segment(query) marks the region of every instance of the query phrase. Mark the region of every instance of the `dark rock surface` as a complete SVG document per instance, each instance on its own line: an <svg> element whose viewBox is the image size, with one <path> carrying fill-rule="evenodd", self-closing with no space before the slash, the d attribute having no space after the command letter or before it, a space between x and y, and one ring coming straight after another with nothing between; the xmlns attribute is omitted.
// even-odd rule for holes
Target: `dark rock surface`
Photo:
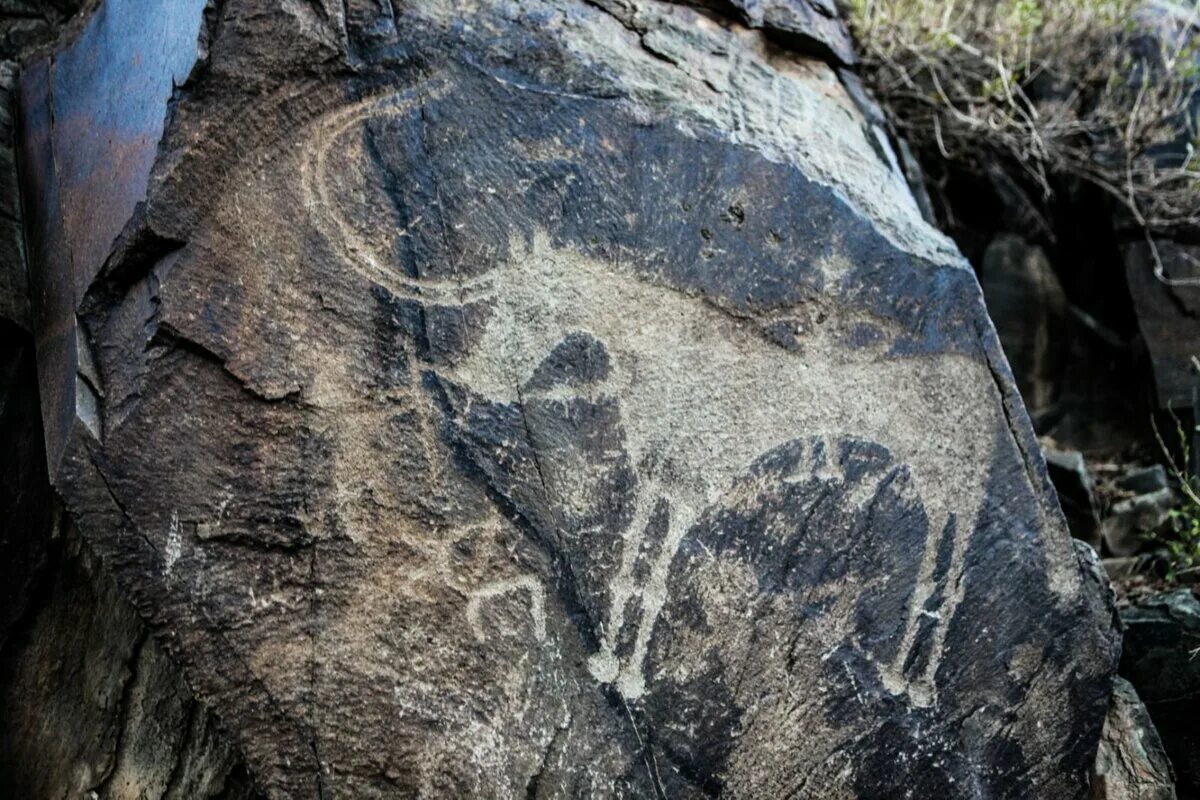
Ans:
<svg viewBox="0 0 1200 800"><path fill-rule="evenodd" d="M0 319L9 321L23 329L22 333L28 334L30 326L26 261L23 246L20 203L15 158L15 128L13 95L18 67L12 62L0 62ZM12 342L12 335L4 337Z"/></svg>
<svg viewBox="0 0 1200 800"><path fill-rule="evenodd" d="M1137 495L1150 494L1169 488L1170 484L1166 470L1162 464L1155 464L1150 466L1132 469L1117 479L1116 484L1117 488L1134 493Z"/></svg>
<svg viewBox="0 0 1200 800"><path fill-rule="evenodd" d="M654 2L321 2L109 0L70 50L23 75L23 170L50 470L84 536L187 673L198 697L230 726L258 784L273 797L891 797L1083 797L1107 707L1118 636L1098 563L1073 548L1020 400L969 268L930 227L830 64L787 54L761 32L683 7ZM128 42L145 43L146 59L129 64Z"/></svg>
<svg viewBox="0 0 1200 800"><path fill-rule="evenodd" d="M0 649L4 646L10 628L28 609L31 591L43 569L56 505L48 478L42 432L36 359L33 339L29 328L31 322L16 165L13 92L18 71L14 62L0 62L0 450L4 455L0 463L0 598ZM0 5L0 30L5 19L5 7ZM0 57L15 55L13 51L0 49Z"/></svg>
<svg viewBox="0 0 1200 800"><path fill-rule="evenodd" d="M0 798L94 798L105 800L248 800L256 795L243 763L210 713L195 701L176 667L150 637L146 627L67 522L65 532L56 527L37 601L0 652L0 788Z"/></svg>
<svg viewBox="0 0 1200 800"><path fill-rule="evenodd" d="M64 516L47 479L31 336L12 322L0 320L0 494L0 706L0 798L88 797L106 800L189 800L193 798L248 798L255 795L243 762L211 714L194 700L182 676L97 560L92 557Z"/></svg>
<svg viewBox="0 0 1200 800"><path fill-rule="evenodd" d="M709 2L701 0L689 4L719 8L731 6L749 27L766 31L795 49L835 59L845 65L855 64L856 60L852 40L833 0L713 0Z"/></svg>
<svg viewBox="0 0 1200 800"><path fill-rule="evenodd" d="M988 308L1011 364L1022 398L1032 414L1047 410L1057 399L1061 388L1059 384L1068 353L1067 326L1067 301L1062 288L1043 250L1014 235L1005 234L996 237L985 251L979 271L979 278Z"/></svg>
<svg viewBox="0 0 1200 800"><path fill-rule="evenodd" d="M1191 360L1197 355L1197 343L1200 339L1200 247L1194 244L1180 243L1163 238L1156 240L1153 251L1148 243L1134 243L1125 249L1128 285L1137 312L1139 328L1145 340L1153 370L1159 406L1190 410L1195 399L1198 379ZM1154 252L1158 253L1163 281L1156 276L1159 267L1154 258Z"/></svg>
<svg viewBox="0 0 1200 800"><path fill-rule="evenodd" d="M1200 602L1190 590L1183 589L1142 602L1121 612L1126 632L1119 673L1136 688L1160 734L1177 776L1177 790L1180 798L1200 797L1200 727L1195 723L1200 716Z"/></svg>
<svg viewBox="0 0 1200 800"><path fill-rule="evenodd" d="M1197 355L1196 342L1200 339L1200 247L1196 244L1197 232L1194 225L1154 231L1150 237L1135 228L1123 253L1128 287L1137 313L1139 328L1146 344L1154 378L1158 406L1190 412L1200 396L1200 380L1192 361ZM1160 80L1162 52L1174 52L1191 61L1191 90L1176 121L1178 132L1173 141L1155 146L1153 154L1158 167L1176 169L1192 160L1195 139L1200 135L1200 82L1195 77L1200 58L1195 54L1200 28L1194 3L1171 0L1148 0L1137 7L1129 40L1131 49L1149 55L1150 63L1159 65L1146 71L1150 81ZM1118 221L1131 229L1135 227L1125 214Z"/></svg>
<svg viewBox="0 0 1200 800"><path fill-rule="evenodd" d="M1 62L0 71L0 653L0 797L27 800L47 798L88 798L92 800L188 800L205 797L232 800L257 796L242 759L211 713L194 699L177 664L172 662L63 514L48 477L22 229L14 141L14 111L11 94L19 70L14 62ZM51 40L79 3L29 3L0 0L0 58L16 58Z"/></svg>
<svg viewBox="0 0 1200 800"><path fill-rule="evenodd" d="M41 430L36 368L32 341L27 333L8 320L0 319L0 444L4 457L0 464L0 516L4 521L0 529L0 645L2 649L14 623L24 615L31 602L31 592L45 566L50 532L54 523L55 500L48 480Z"/></svg>
<svg viewBox="0 0 1200 800"><path fill-rule="evenodd" d="M0 53L5 58L19 58L37 48L46 46L55 40L62 28L80 11L91 5L95 5L96 0L0 0Z"/></svg>
<svg viewBox="0 0 1200 800"><path fill-rule="evenodd" d="M1116 556L1131 556L1143 549L1169 521L1171 511L1177 504L1175 493L1168 487L1153 492L1139 495L1114 503L1102 524L1102 535L1107 551Z"/></svg>

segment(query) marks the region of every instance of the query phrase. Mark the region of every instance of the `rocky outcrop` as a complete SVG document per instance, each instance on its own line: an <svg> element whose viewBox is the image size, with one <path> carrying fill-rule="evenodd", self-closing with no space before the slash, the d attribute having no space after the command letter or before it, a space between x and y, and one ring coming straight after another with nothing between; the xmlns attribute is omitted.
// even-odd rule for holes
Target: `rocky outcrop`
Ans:
<svg viewBox="0 0 1200 800"><path fill-rule="evenodd" d="M19 70L14 62L0 62L0 518L0 747L0 798L90 798L94 800L240 799L257 796L242 759L212 713L194 699L179 668L149 635L149 630L65 517L48 480L32 326L39 320L31 315L14 147L14 111L10 96ZM18 57L33 47L46 44L78 2L30 3L14 0L0 3L0 58Z"/></svg>
<svg viewBox="0 0 1200 800"><path fill-rule="evenodd" d="M1197 355L1196 343L1200 328L1200 247L1186 242L1176 242L1163 238L1152 243L1140 242L1129 245L1124 250L1129 288L1137 314L1139 328L1145 340L1154 375L1156 396L1161 406L1190 410L1196 401L1198 379L1192 360Z"/></svg>
<svg viewBox="0 0 1200 800"><path fill-rule="evenodd" d="M892 158L830 63L781 50L772 36L717 13L657 2L412 3L108 0L70 48L23 73L23 164L48 465L83 534L187 674L197 696L231 728L258 785L273 797L760 797L789 796L1086 797L1118 648L1112 609L1094 560L1075 553L973 275L951 245L927 226Z"/></svg>
<svg viewBox="0 0 1200 800"><path fill-rule="evenodd" d="M149 630L63 517L47 478L32 342L27 332L11 320L0 320L0 484L0 672L0 798L86 797L107 800L150 800L253 797L254 791L242 761L211 713L195 701L178 668L149 636Z"/></svg>

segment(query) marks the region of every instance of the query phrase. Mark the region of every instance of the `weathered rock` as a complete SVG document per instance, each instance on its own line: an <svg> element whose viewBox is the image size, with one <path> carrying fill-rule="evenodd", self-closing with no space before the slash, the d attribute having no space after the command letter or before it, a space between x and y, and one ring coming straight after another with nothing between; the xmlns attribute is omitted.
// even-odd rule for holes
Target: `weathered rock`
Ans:
<svg viewBox="0 0 1200 800"><path fill-rule="evenodd" d="M0 798L94 797L109 800L154 800L252 796L243 763L210 714L193 700L180 672L156 644L111 579L85 551L68 523L66 540L59 532L65 522L47 479L31 337L12 322L0 320L0 492L0 704Z"/></svg>
<svg viewBox="0 0 1200 800"><path fill-rule="evenodd" d="M855 64L856 59L850 35L832 0L719 0L738 9L746 24L753 28L761 28L777 35L790 45L802 50L834 58L844 64Z"/></svg>
<svg viewBox="0 0 1200 800"><path fill-rule="evenodd" d="M56 506L48 479L40 418L37 373L31 323L16 166L13 93L17 72L15 63L0 60L0 454L0 538L0 649L4 644L12 625L25 614L31 600L30 594L45 566L48 542ZM0 4L0 59L16 55L5 38L13 14L29 9Z"/></svg>
<svg viewBox="0 0 1200 800"><path fill-rule="evenodd" d="M1111 581L1117 582L1131 579L1146 569L1146 558L1142 556L1126 556L1105 558L1102 562L1105 572Z"/></svg>
<svg viewBox="0 0 1200 800"><path fill-rule="evenodd" d="M1126 274L1140 329L1148 350L1155 380L1156 395L1160 406L1190 410L1196 396L1198 379L1190 361L1196 354L1196 342L1200 340L1200 247L1158 238L1153 251L1147 243L1132 244L1125 248ZM1172 285L1156 277L1155 249L1161 262L1163 277L1172 281L1193 282Z"/></svg>
<svg viewBox="0 0 1200 800"><path fill-rule="evenodd" d="M1150 494L1171 487L1163 464L1155 464L1147 467L1138 467L1130 469L1116 480L1116 486L1121 489L1139 494Z"/></svg>
<svg viewBox="0 0 1200 800"><path fill-rule="evenodd" d="M1117 556L1130 556L1143 549L1169 520L1171 510L1176 504L1175 494L1171 489L1167 488L1144 495L1140 495L1117 502L1111 508L1102 523L1101 530L1103 541L1108 551Z"/></svg>
<svg viewBox="0 0 1200 800"><path fill-rule="evenodd" d="M193 798L247 798L255 795L243 761L213 718L192 696L178 667L149 636L148 630L96 560L90 556L63 515L49 482L42 426L17 181L11 92L18 72L13 62L0 62L0 454L0 692L0 798L89 798L96 800L183 800ZM12 58L49 40L78 2L26 3L21 0L0 0L0 58Z"/></svg>
<svg viewBox="0 0 1200 800"><path fill-rule="evenodd" d="M1134 687L1144 703L1160 735L1177 777L1177 791L1182 798L1200 796L1200 728L1195 724L1200 715L1200 602L1190 590L1181 590L1144 601L1121 612L1126 629L1120 672Z"/></svg>
<svg viewBox="0 0 1200 800"><path fill-rule="evenodd" d="M979 275L987 306L1010 362L1023 399L1034 413L1052 406L1059 393L1058 382L1067 353L1067 300L1043 250L1012 234L1001 234L989 245L984 255Z"/></svg>
<svg viewBox="0 0 1200 800"><path fill-rule="evenodd" d="M36 48L47 45L55 39L63 25L87 4L88 0L0 0L0 58L19 58Z"/></svg>
<svg viewBox="0 0 1200 800"><path fill-rule="evenodd" d="M56 506L48 479L40 418L37 372L31 327L26 260L24 256L20 200L17 180L14 119L14 93L17 71L15 63L5 60L19 53L8 35L17 19L27 22L32 8L18 0L0 4L0 454L0 567L0 649L4 646L10 628L28 609L31 591L45 565L47 546Z"/></svg>
<svg viewBox="0 0 1200 800"><path fill-rule="evenodd" d="M0 450L5 456L0 462L0 580L0 649L4 646L10 629L29 607L33 588L45 565L48 540L54 521L55 503L47 475L41 428L33 344L28 334L13 323L0 318Z"/></svg>
<svg viewBox="0 0 1200 800"><path fill-rule="evenodd" d="M13 108L13 93L17 71L14 63L0 61L0 319L15 323L27 332L30 327L26 261L23 251L20 204L15 159Z"/></svg>
<svg viewBox="0 0 1200 800"><path fill-rule="evenodd" d="M1200 339L1200 250L1195 243L1195 229L1155 230L1151 239L1123 213L1117 223L1132 229L1131 243L1123 248L1127 282L1141 334L1148 350L1159 408L1190 410L1200 395L1200 381L1191 363L1196 354L1194 343ZM1172 0L1149 0L1138 4L1132 16L1128 45L1145 66L1133 79L1158 81L1164 69L1163 53L1175 53L1192 61L1192 70L1200 65L1195 46L1200 29L1194 4ZM1176 120L1177 134L1173 141L1156 145L1150 152L1159 168L1175 170L1191 162L1200 111L1200 84L1194 81L1191 93Z"/></svg>
<svg viewBox="0 0 1200 800"><path fill-rule="evenodd" d="M186 669L197 694L232 728L260 785L275 797L775 797L780 796L1085 797L1119 643L1098 563L1075 553L971 270L930 227L829 65L785 53L758 32L665 3L494 2L324 3L227 0L206 16L203 0L110 0L72 50L25 73L24 155L49 464L84 534ZM123 71L94 69L124 56L131 40L153 55Z"/></svg>
<svg viewBox="0 0 1200 800"><path fill-rule="evenodd" d="M22 620L17 634L0 651L0 786L0 798L94 798L101 800L185 800L215 798L238 800L255 796L243 764L210 714L196 703L175 666L148 635L149 631L69 527L52 542L52 562L41 590L42 601Z"/></svg>
<svg viewBox="0 0 1200 800"><path fill-rule="evenodd" d="M1115 681L1092 779L1092 797L1096 800L1175 800L1174 773L1161 741L1145 708L1129 681L1119 678Z"/></svg>

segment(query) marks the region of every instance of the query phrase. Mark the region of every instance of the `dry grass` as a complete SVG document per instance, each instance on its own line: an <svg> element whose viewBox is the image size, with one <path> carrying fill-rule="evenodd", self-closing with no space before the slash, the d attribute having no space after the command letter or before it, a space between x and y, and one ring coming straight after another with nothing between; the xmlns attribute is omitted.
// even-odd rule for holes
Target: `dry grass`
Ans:
<svg viewBox="0 0 1200 800"><path fill-rule="evenodd" d="M1172 413L1180 456L1179 461L1166 443L1153 419L1154 432L1168 470L1177 483L1181 499L1179 506L1171 511L1171 535L1156 540L1165 548L1168 564L1167 581L1173 583L1182 578L1193 579L1200 571L1200 479L1188 472L1191 438L1183 423ZM1200 371L1200 359L1193 357L1192 363Z"/></svg>
<svg viewBox="0 0 1200 800"><path fill-rule="evenodd" d="M1009 166L1017 163L1048 195L1052 176L1074 176L1099 186L1123 204L1143 230L1159 232L1200 224L1200 148L1193 99L1200 80L1200 50L1193 38L1198 11L1175 6L1176 17L1147 16L1142 3L1130 0L850 0L850 19L864 55L866 78L905 136L919 148L936 149L946 158L977 168L997 159Z"/></svg>

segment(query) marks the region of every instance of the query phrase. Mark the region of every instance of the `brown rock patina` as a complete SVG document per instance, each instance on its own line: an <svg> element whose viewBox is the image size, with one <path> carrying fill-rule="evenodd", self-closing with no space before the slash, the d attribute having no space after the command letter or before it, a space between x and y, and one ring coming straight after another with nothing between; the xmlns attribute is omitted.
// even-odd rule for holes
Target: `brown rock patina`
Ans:
<svg viewBox="0 0 1200 800"><path fill-rule="evenodd" d="M81 529L239 743L259 784L275 797L891 796L1085 797L1117 651L1111 608L1074 551L972 274L946 241L930 229L830 65L782 52L757 30L659 2L405 3L227 0L210 9L161 4L178 36L193 21L197 58L182 88L144 94L165 130L147 179L131 184L112 246L54 250L77 239L62 218L103 199L55 170L85 132L59 129L44 105L70 102L31 79L24 91L30 190L44 245L35 255L44 292L37 318L52 473Z"/></svg>

